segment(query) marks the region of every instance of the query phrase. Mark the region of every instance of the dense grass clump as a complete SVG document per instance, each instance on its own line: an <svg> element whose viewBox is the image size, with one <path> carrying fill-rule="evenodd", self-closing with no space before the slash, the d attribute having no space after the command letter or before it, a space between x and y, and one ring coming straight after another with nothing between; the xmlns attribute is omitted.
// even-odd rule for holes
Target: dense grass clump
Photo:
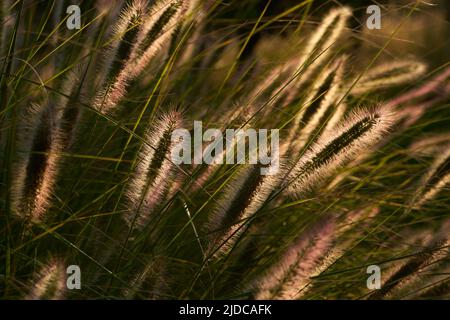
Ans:
<svg viewBox="0 0 450 320"><path fill-rule="evenodd" d="M78 1L81 11L81 29L67 29L66 0L1 2L0 95L0 230L0 293L3 299L354 299L449 298L450 170L450 62L446 45L448 25L443 2L435 8L417 3L385 5L383 25L396 27L372 32L365 27L365 7L340 6L320 1L295 1L290 7L269 1L242 1L176 0L120 0L115 7L104 1ZM230 128L240 133L247 129L264 129L270 143L279 138L279 144L259 145L252 150L277 159L277 170L263 175L268 163L251 163L249 155L240 162L174 163L173 153L183 145L194 160L214 151L215 159L236 159L239 141L226 141L222 149L213 148ZM411 45L407 30L418 21L425 25L439 22L446 27L435 33L443 44L424 52ZM195 121L202 121L203 129L216 129L216 136L189 144L172 138L178 129L195 137ZM374 290L366 288L367 269L372 264L382 268L382 289ZM78 265L81 271L81 289L66 288L67 266ZM250 152L250 137L244 137L242 146ZM278 128L279 136L267 134Z"/></svg>

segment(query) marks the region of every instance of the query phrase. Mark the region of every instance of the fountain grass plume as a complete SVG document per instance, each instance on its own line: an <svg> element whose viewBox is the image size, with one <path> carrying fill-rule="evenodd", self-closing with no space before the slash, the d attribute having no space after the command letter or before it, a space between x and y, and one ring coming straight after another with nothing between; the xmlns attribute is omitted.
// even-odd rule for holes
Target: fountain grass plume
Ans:
<svg viewBox="0 0 450 320"><path fill-rule="evenodd" d="M274 100L274 104L282 98L284 99L283 103L287 105L293 102L298 95L299 91L305 83L312 77L314 72L321 68L329 57L332 51L331 49L343 35L348 20L351 16L352 12L349 7L341 7L336 9L332 9L323 19L319 26L312 32L311 36L307 41L305 48L300 59L298 59L296 64L290 65L290 62L286 65L292 73L289 79L292 83L287 84L283 82L277 87L276 92L283 89L284 91L279 98Z"/></svg>
<svg viewBox="0 0 450 320"><path fill-rule="evenodd" d="M416 209L420 209L424 204L436 196L450 182L450 144L445 146L442 150L439 150L435 159L429 170L420 182L420 186L417 191L412 202L412 207Z"/></svg>
<svg viewBox="0 0 450 320"><path fill-rule="evenodd" d="M182 20L188 4L188 0L161 0L151 4L149 13L144 12L147 7L146 1L136 0L123 13L120 20L117 25L115 35L116 40L113 44L111 49L112 55L116 58L108 65L108 73L103 90L97 95L94 101L94 106L100 111L108 113L116 109L118 104L127 92L130 82L139 76L155 55L162 50L163 46L167 43L176 27Z"/></svg>
<svg viewBox="0 0 450 320"><path fill-rule="evenodd" d="M25 126L20 137L19 146L22 154L19 160L15 165L14 171L16 176L12 186L11 198L13 212L28 224L38 222L42 219L50 204L50 199L53 192L53 188L59 166L59 158L63 145L57 134L57 126L54 111L50 106L44 108L38 105L32 105L27 112L28 115L32 114L34 121L28 122L30 118L26 115Z"/></svg>
<svg viewBox="0 0 450 320"><path fill-rule="evenodd" d="M281 174L267 175L260 174L261 165L244 165L236 174L215 206L209 219L206 226L206 231L209 242L208 253L213 255L216 258L223 256L231 250L240 236L246 229L250 220L263 205L281 181Z"/></svg>
<svg viewBox="0 0 450 320"><path fill-rule="evenodd" d="M313 32L306 45L304 53L305 58L301 61L300 66L306 63L307 65L307 73L311 72L322 64L330 54L331 50L330 49L342 35L346 27L347 22L352 14L352 10L348 7L343 6L332 10L328 13L317 28Z"/></svg>
<svg viewBox="0 0 450 320"><path fill-rule="evenodd" d="M292 195L299 197L325 179L349 161L366 152L379 141L383 139L395 118L394 114L390 111L378 106L373 108L356 110L352 112L343 122L339 127L334 130L323 135L314 145L310 147L294 166L288 174L285 186L288 186L288 192Z"/></svg>
<svg viewBox="0 0 450 320"><path fill-rule="evenodd" d="M178 142L172 141L172 133L182 125L182 116L180 112L176 111L170 111L159 118L146 134L144 138L145 142L142 147L139 153L139 160L136 166L135 171L128 183L127 191L128 205L128 212L124 217L127 222L134 225L138 229L143 228L148 222L153 212L162 201L174 176L175 165L171 160L171 154L173 150Z"/></svg>
<svg viewBox="0 0 450 320"><path fill-rule="evenodd" d="M120 99L125 95L127 86L129 81L129 76L124 73L126 65L130 63L131 55L136 44L138 32L144 20L145 11L148 5L147 1L139 0L135 0L128 5L121 13L118 21L115 25L113 31L111 44L104 55L105 59L105 76L103 80L103 88L97 95L94 100L94 105L97 110L107 112L114 108Z"/></svg>
<svg viewBox="0 0 450 320"><path fill-rule="evenodd" d="M387 108L396 108L416 103L430 97L432 95L442 96L442 91L446 91L448 95L449 89L445 90L446 85L448 88L448 82L450 78L450 67L447 67L441 72L432 78L426 81L422 85L413 88L409 90L404 93L400 94L389 100L384 103Z"/></svg>
<svg viewBox="0 0 450 320"><path fill-rule="evenodd" d="M30 291L24 299L31 300L58 300L63 298L66 287L66 271L64 265L62 261L57 259L51 259L51 261L47 264L42 267L37 277L33 282Z"/></svg>
<svg viewBox="0 0 450 320"><path fill-rule="evenodd" d="M430 245L429 243L425 250L420 252L413 257L409 259L396 270L385 282L384 286L370 295L369 300L385 298L392 298L396 296L406 287L419 280L419 276L424 269L433 264L441 260L448 255L448 249L450 242L447 238L434 241Z"/></svg>
<svg viewBox="0 0 450 320"><path fill-rule="evenodd" d="M254 295L255 299L277 299L281 300L292 299L296 299L307 284L311 275L317 266L318 262L322 260L333 244L336 227L336 222L334 218L330 217L326 217L312 227L306 232L302 233L296 241L278 261L263 277L256 282Z"/></svg>
<svg viewBox="0 0 450 320"><path fill-rule="evenodd" d="M142 29L137 36L137 42L136 46L133 50L131 57L132 63L126 66L125 73L129 73L132 77L137 76L157 53L162 49L163 45L167 43L176 27L182 20L186 12L189 5L189 0L163 0L157 2L151 7L148 21L144 24Z"/></svg>
<svg viewBox="0 0 450 320"><path fill-rule="evenodd" d="M75 139L75 134L81 115L81 103L83 99L82 88L79 81L82 68L77 72L70 73L63 82L61 90L67 97L51 97L49 104L45 107L35 104L30 107L23 119L24 127L20 134L19 145L23 152L15 168L16 177L12 189L12 209L23 219L27 220L27 224L41 221L51 204L52 197L60 168L62 164L62 154L68 151Z"/></svg>
<svg viewBox="0 0 450 320"><path fill-rule="evenodd" d="M288 152L298 154L307 143L321 132L332 112L334 104L337 103L342 91L345 56L335 62L318 76L317 80L313 83L312 88L305 100L306 106L302 106L293 121L288 140L292 142Z"/></svg>
<svg viewBox="0 0 450 320"><path fill-rule="evenodd" d="M359 79L358 83L353 87L351 93L354 95L359 95L377 90L394 86L410 82L416 80L425 73L427 68L426 65L418 61L396 61L383 64L380 65L371 69Z"/></svg>
<svg viewBox="0 0 450 320"><path fill-rule="evenodd" d="M291 245L279 260L264 274L253 284L256 299L298 299L304 296L310 289L313 283L313 278L319 275L344 255L347 249L354 244L354 239L342 242L337 241L349 230L355 231L361 237L361 232L356 231L355 227L360 225L361 222L370 220L376 216L379 212L379 208L367 208L344 213L338 216L330 215L320 219L314 225L304 232L301 233L296 242Z"/></svg>

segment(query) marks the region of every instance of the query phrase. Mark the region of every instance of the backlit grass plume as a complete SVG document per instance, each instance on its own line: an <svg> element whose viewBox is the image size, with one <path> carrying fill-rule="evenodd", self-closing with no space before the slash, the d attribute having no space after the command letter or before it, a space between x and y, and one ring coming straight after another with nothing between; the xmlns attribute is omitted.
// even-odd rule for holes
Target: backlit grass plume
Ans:
<svg viewBox="0 0 450 320"><path fill-rule="evenodd" d="M128 183L127 194L129 201L128 214L124 217L129 224L134 225L139 229L144 227L149 220L153 212L161 202L168 188L171 177L173 177L175 165L172 161L171 155L178 142L172 140L172 133L182 125L182 117L180 113L175 110L161 116L158 120L146 134L144 143L140 151L139 159L136 167L135 172Z"/></svg>
<svg viewBox="0 0 450 320"><path fill-rule="evenodd" d="M136 47L131 56L132 62L125 70L136 76L149 62L169 39L172 34L181 20L188 7L189 0L163 0L157 2L151 8L148 21L143 26L142 30L138 35Z"/></svg>
<svg viewBox="0 0 450 320"><path fill-rule="evenodd" d="M448 254L448 247L450 243L449 239L442 239L434 243L430 244L429 243L427 248L414 257L409 259L394 273L387 279L385 284L382 289L379 290L370 295L370 299L392 298L399 294L403 288L409 285L420 278L420 272L423 272L423 269L440 261Z"/></svg>
<svg viewBox="0 0 450 320"><path fill-rule="evenodd" d="M372 219L378 214L379 208L370 209L357 210L341 215L338 219L336 215L319 219L311 228L301 234L294 244L291 245L275 265L274 265L262 276L254 283L254 295L256 299L297 299L303 296L308 292L313 281L313 277L318 276L345 254L346 250L353 244L355 239L338 242L338 239L350 229L361 236L361 233L353 229L360 226L362 222Z"/></svg>
<svg viewBox="0 0 450 320"><path fill-rule="evenodd" d="M414 198L413 203L413 208L419 208L438 194L442 189L446 187L450 181L450 145L447 145L439 152L428 173L425 175L420 184L420 188L418 189L417 193Z"/></svg>
<svg viewBox="0 0 450 320"><path fill-rule="evenodd" d="M282 91L278 98L284 97L284 103L289 104L296 98L298 91L306 82L310 80L311 74L315 72L325 62L332 52L332 48L342 36L346 27L347 22L351 15L351 10L347 7L343 7L332 10L327 14L308 40L300 57L295 64L295 60L292 59L282 65L280 70L276 69L272 72L275 76L281 70L291 70L291 77L286 81L277 86L275 92ZM263 83L265 89L270 84L266 79ZM274 76L269 76L267 80L274 80ZM275 98L275 102L279 100Z"/></svg>
<svg viewBox="0 0 450 320"><path fill-rule="evenodd" d="M342 92L343 78L344 59L335 62L320 75L305 100L306 105L300 107L300 112L294 117L289 139L293 143L289 151L295 154L299 153L309 140L318 135L323 128L321 126L327 123L328 119L333 112L333 108L337 103Z"/></svg>
<svg viewBox="0 0 450 320"><path fill-rule="evenodd" d="M308 41L305 48L305 55L306 59L303 61L308 65L312 65L307 68L307 74L319 66L330 54L332 52L331 47L337 44L338 39L341 37L346 27L347 22L353 13L349 7L341 7L332 10L327 14L318 27L313 33L311 37Z"/></svg>
<svg viewBox="0 0 450 320"><path fill-rule="evenodd" d="M298 196L309 190L322 180L330 176L335 170L343 165L350 160L365 152L383 138L395 116L389 111L385 109L376 107L371 110L358 110L346 118L341 126L325 135L303 155L290 172L287 178L289 186L289 193Z"/></svg>
<svg viewBox="0 0 450 320"><path fill-rule="evenodd" d="M26 299L29 300L58 300L63 298L66 288L66 271L64 265L60 260L54 259L47 264L42 267L37 276L33 284L32 284L30 292L27 294Z"/></svg>
<svg viewBox="0 0 450 320"><path fill-rule="evenodd" d="M422 102L427 99L434 98L441 96L443 91L445 92L445 88L448 87L450 78L450 67L447 67L436 75L426 81L422 84L411 89L392 98L388 100L385 104L387 108L397 108L399 107L417 103L418 101Z"/></svg>
<svg viewBox="0 0 450 320"><path fill-rule="evenodd" d="M280 182L280 174L270 175L261 175L260 166L250 166L242 168L238 171L237 175L229 185L213 210L212 214L207 224L207 230L209 242L209 252L216 257L222 256L229 252L239 237L245 230L254 214L259 210Z"/></svg>
<svg viewBox="0 0 450 320"><path fill-rule="evenodd" d="M172 33L179 22L185 10L187 0L161 0L149 5L143 0L135 0L122 14L114 32L113 41L109 50L108 54L113 57L109 63L107 69L107 75L105 83L105 87L96 98L94 104L98 110L108 112L116 107L117 105L124 96L131 81L135 79L144 69L155 55L161 50L163 45L167 43ZM146 11L150 5L150 11Z"/></svg>
<svg viewBox="0 0 450 320"><path fill-rule="evenodd" d="M328 218L323 220L308 231L302 234L296 242L288 250L275 266L268 272L267 276L258 282L255 297L257 299L279 299L283 300L290 299L296 299L307 284L311 275L313 274L320 260L324 258L331 247L332 247L336 230L336 221L332 218Z"/></svg>
<svg viewBox="0 0 450 320"><path fill-rule="evenodd" d="M94 105L99 110L110 111L125 94L129 79L127 75L123 73L126 64L130 62L131 54L136 44L138 32L143 22L147 7L147 1L141 0L134 0L129 7L125 8L121 14L117 23L116 23L112 37L112 41L105 56L105 67L106 75L104 79L104 88L97 96Z"/></svg>
<svg viewBox="0 0 450 320"><path fill-rule="evenodd" d="M352 90L352 94L356 95L369 92L376 90L406 83L416 80L425 73L426 67L423 63L416 61L395 61L390 63L382 64L372 69L364 75L361 78Z"/></svg>
<svg viewBox="0 0 450 320"><path fill-rule="evenodd" d="M59 167L60 152L63 150L63 144L57 131L57 125L55 122L55 110L50 106L43 108L40 106L34 105L31 112L37 119L30 125L29 134L22 136L20 144L22 148L21 158L15 167L15 171L16 177L13 185L12 194L12 205L14 212L24 220L26 224L32 223L40 221L48 208L50 204L50 200Z"/></svg>
<svg viewBox="0 0 450 320"><path fill-rule="evenodd" d="M46 107L33 105L22 121L25 123L19 143L22 153L15 169L16 179L13 185L12 200L14 211L28 223L34 223L41 220L51 204L51 198L54 193L55 185L62 162L63 153L68 152L75 139L75 134L81 116L83 95L82 87L78 85L80 70L76 73L70 74L65 80L62 87L63 97L52 98ZM32 124L26 119L30 116L36 118Z"/></svg>

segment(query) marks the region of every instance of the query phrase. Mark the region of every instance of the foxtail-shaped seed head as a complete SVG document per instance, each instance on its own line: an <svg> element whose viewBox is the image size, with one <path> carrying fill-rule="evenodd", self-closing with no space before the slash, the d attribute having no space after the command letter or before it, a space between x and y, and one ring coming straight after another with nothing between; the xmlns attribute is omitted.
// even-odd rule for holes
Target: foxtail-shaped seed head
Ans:
<svg viewBox="0 0 450 320"><path fill-rule="evenodd" d="M55 124L54 111L52 107L42 108L37 105L33 105L30 112L35 118L34 122L27 129L23 130L24 133L19 144L23 155L14 168L15 174L12 189L12 208L15 213L29 224L40 221L50 205L50 199L54 190L54 186L59 165L60 154L63 149L63 144L57 133L57 124Z"/></svg>
<svg viewBox="0 0 450 320"><path fill-rule="evenodd" d="M305 53L308 59L315 59L314 64L320 64L327 56L330 48L338 39L342 34L346 26L347 21L352 14L350 7L341 7L336 9L331 10L316 29L309 40L305 49Z"/></svg>
<svg viewBox="0 0 450 320"><path fill-rule="evenodd" d="M370 70L360 78L357 84L352 89L352 94L357 95L402 84L410 82L415 80L424 74L426 70L426 65L418 61L411 61L397 61L380 65Z"/></svg>
<svg viewBox="0 0 450 320"><path fill-rule="evenodd" d="M62 261L56 259L52 259L48 264L42 267L37 278L32 283L30 291L26 297L27 300L57 300L62 299L66 288L66 271L64 265Z"/></svg>
<svg viewBox="0 0 450 320"><path fill-rule="evenodd" d="M283 103L288 104L293 102L298 94L299 91L302 87L329 57L332 51L332 47L336 44L338 39L343 35L348 20L352 13L351 9L347 7L339 7L341 8L331 10L318 27L314 30L305 47L303 55L297 63L297 67L291 68L294 72L291 78L294 79L291 83L287 84L285 90L287 91L282 95L285 97ZM282 84L278 89L280 89L286 84Z"/></svg>
<svg viewBox="0 0 450 320"><path fill-rule="evenodd" d="M302 106L300 111L294 119L292 127L290 131L290 140L292 145L289 151L297 155L305 145L322 131L323 127L327 122L333 110L332 107L337 101L342 91L343 81L344 62L345 57L336 61L322 72L314 83L310 92L305 99L305 106Z"/></svg>
<svg viewBox="0 0 450 320"><path fill-rule="evenodd" d="M115 27L112 36L112 41L105 55L107 59L105 69L105 78L103 82L103 88L95 98L94 102L94 106L97 110L107 112L114 108L120 99L124 96L129 80L129 75L125 73L126 66L130 64L131 55L137 44L137 36L144 20L148 3L144 0L134 0L123 10Z"/></svg>
<svg viewBox="0 0 450 320"><path fill-rule="evenodd" d="M401 106L416 104L428 99L430 95L447 96L450 89L448 84L450 77L450 67L448 67L432 78L427 80L422 85L413 88L385 102L385 106L388 108L397 108Z"/></svg>
<svg viewBox="0 0 450 320"><path fill-rule="evenodd" d="M280 175L262 175L260 170L262 166L256 165L246 165L238 171L236 177L232 180L221 198L216 205L206 227L206 231L210 240L209 250L208 254L213 254L216 258L227 254L232 248L242 233L246 228L249 221L253 216L263 205L273 191L280 184Z"/></svg>
<svg viewBox="0 0 450 320"><path fill-rule="evenodd" d="M143 26L142 30L138 35L137 44L133 51L131 58L133 62L127 66L127 73L131 73L132 75L136 75L142 71L143 69L169 39L176 27L182 20L189 4L189 0L159 0L151 7L147 22Z"/></svg>
<svg viewBox="0 0 450 320"><path fill-rule="evenodd" d="M151 5L149 14L145 14L146 1L136 0L124 13L120 22L118 25L116 33L119 37L120 41L114 45L116 58L111 65L108 72L108 80L105 87L95 99L94 107L103 112L108 112L115 109L120 101L126 93L130 82L137 77L141 73L151 60L162 48L167 42L186 11L188 0L161 0Z"/></svg>
<svg viewBox="0 0 450 320"><path fill-rule="evenodd" d="M448 249L450 242L447 235L446 237L439 239L432 239L427 245L425 249L414 256L408 259L399 265L392 274L385 282L384 286L380 289L374 292L369 298L370 299L394 298L406 287L417 282L420 278L422 271L430 265L440 261L448 255Z"/></svg>
<svg viewBox="0 0 450 320"><path fill-rule="evenodd" d="M336 228L336 222L334 218L326 218L316 223L305 232L300 235L296 241L266 274L261 277L254 285L255 291L254 295L255 299L272 299L287 300L296 299L307 284L318 264L326 255L335 240L334 236Z"/></svg>
<svg viewBox="0 0 450 320"><path fill-rule="evenodd" d="M171 154L176 142L172 141L172 133L182 125L182 117L180 112L172 111L162 115L145 135L145 142L140 151L139 160L134 173L129 182L127 191L127 195L129 206L129 213L124 217L129 224L133 224L138 229L143 228L147 223L153 212L163 199L174 173L175 166L171 159Z"/></svg>
<svg viewBox="0 0 450 320"><path fill-rule="evenodd" d="M419 189L414 197L412 204L413 208L418 209L428 201L434 198L444 187L450 183L450 145L446 145L443 149L438 155L435 159L430 169L421 181Z"/></svg>
<svg viewBox="0 0 450 320"><path fill-rule="evenodd" d="M295 97L295 95L301 87L311 76L328 58L332 52L332 48L343 34L348 20L352 13L351 9L348 7L341 7L336 9L332 9L313 32L306 45L303 56L298 63L297 71L300 70L300 74L294 82L289 90L286 100L287 104L291 103Z"/></svg>
<svg viewBox="0 0 450 320"><path fill-rule="evenodd" d="M322 180L329 177L335 170L368 150L383 138L392 123L394 119L394 115L389 111L383 108L374 108L366 110L359 110L351 114L345 119L340 127L324 135L311 147L304 154L289 173L287 177L288 189L289 193L296 196L300 196L305 192L309 190Z"/></svg>

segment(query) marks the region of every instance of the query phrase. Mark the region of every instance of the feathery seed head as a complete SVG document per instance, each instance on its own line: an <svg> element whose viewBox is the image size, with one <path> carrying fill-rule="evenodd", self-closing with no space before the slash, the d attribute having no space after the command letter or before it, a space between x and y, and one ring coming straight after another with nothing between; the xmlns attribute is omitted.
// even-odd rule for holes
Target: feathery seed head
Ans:
<svg viewBox="0 0 450 320"><path fill-rule="evenodd" d="M305 288L320 262L326 255L333 243L336 226L336 220L330 216L317 222L305 232L300 235L296 241L279 260L264 276L255 283L255 299L295 299L301 295L301 291Z"/></svg>
<svg viewBox="0 0 450 320"><path fill-rule="evenodd" d="M116 77L123 67L132 50L136 43L138 32L143 22L147 7L148 6L147 1L141 0L135 0L128 5L121 13L118 21L114 28L112 36L113 40L109 48L108 58L110 59L108 67L108 80L112 81Z"/></svg>
<svg viewBox="0 0 450 320"><path fill-rule="evenodd" d="M26 297L27 300L38 300L42 299L51 300L58 300L63 298L64 293L66 286L66 271L64 265L62 261L56 259L52 259L47 265L43 266L40 272L38 277L32 285L32 288L29 293Z"/></svg>
<svg viewBox="0 0 450 320"><path fill-rule="evenodd" d="M314 83L311 91L305 100L306 107L302 107L300 112L295 117L289 140L293 142L289 151L294 154L298 154L310 139L321 130L320 126L327 122L329 116L332 109L333 104L337 102L342 89L342 82L344 63L345 58L339 59L323 72Z"/></svg>
<svg viewBox="0 0 450 320"><path fill-rule="evenodd" d="M450 181L450 145L446 145L441 152L439 152L430 169L424 177L421 182L420 187L415 196L412 203L413 208L418 209L424 204L428 201L435 197Z"/></svg>
<svg viewBox="0 0 450 320"><path fill-rule="evenodd" d="M346 26L348 18L353 14L349 7L341 7L336 9L332 9L325 18L324 18L319 26L312 35L306 46L305 53L308 59L316 59L313 64L319 65L326 57L328 55L329 49L337 40L342 34Z"/></svg>
<svg viewBox="0 0 450 320"><path fill-rule="evenodd" d="M414 88L387 101L384 105L388 108L397 108L404 105L409 104L414 104L419 102L417 101L423 101L430 97L430 95L438 95L433 100L448 96L450 89L448 84L450 76L450 66L443 71L434 77L426 81L420 86Z"/></svg>
<svg viewBox="0 0 450 320"><path fill-rule="evenodd" d="M186 11L189 1L185 0L163 0L155 3L152 7L148 16L148 20L143 26L142 31L138 33L137 44L132 53L132 58L133 62L128 65L126 69L126 72L134 76L140 73L149 62L157 53L170 37L177 24L180 23Z"/></svg>
<svg viewBox="0 0 450 320"><path fill-rule="evenodd" d="M109 47L108 51L105 55L107 59L106 64L106 77L104 80L104 87L94 100L94 107L101 111L108 111L115 107L116 105L125 94L129 79L129 75L125 71L126 66L130 64L131 55L136 45L137 36L143 22L146 8L147 8L147 1L141 0L135 0L123 10L115 27L112 35L113 41Z"/></svg>
<svg viewBox="0 0 450 320"><path fill-rule="evenodd" d="M368 299L394 298L404 287L412 284L420 279L420 273L424 268L437 262L444 258L448 253L448 249L450 241L447 235L444 239L439 239L433 238L427 245L426 249L418 253L414 256L408 259L403 263L398 266L392 274L385 282L381 289L373 293Z"/></svg>
<svg viewBox="0 0 450 320"><path fill-rule="evenodd" d="M240 169L235 178L231 181L224 194L215 207L206 227L208 235L211 239L209 252L214 254L216 258L229 252L239 237L245 229L249 220L261 207L268 198L272 192L281 183L280 175L261 175L260 171L261 165L246 165Z"/></svg>
<svg viewBox="0 0 450 320"><path fill-rule="evenodd" d="M129 214L125 218L130 225L135 220L138 230L146 225L152 213L162 200L166 192L174 172L174 165L171 160L170 156L175 145L172 139L172 132L182 126L182 117L180 112L172 111L161 116L156 122L145 136L145 142L140 152L140 160L136 167L135 173L129 182L127 194L130 206Z"/></svg>
<svg viewBox="0 0 450 320"><path fill-rule="evenodd" d="M290 104L295 98L302 85L309 80L314 72L324 63L331 53L331 48L343 34L348 19L352 13L350 8L346 7L342 7L340 8L331 10L307 42L304 54L297 63L297 67L291 68L294 72L293 76L300 72L297 76L293 83L288 85L285 104Z"/></svg>
<svg viewBox="0 0 450 320"><path fill-rule="evenodd" d="M424 74L427 68L426 65L418 61L411 61L397 61L380 65L370 70L364 75L359 80L352 90L352 94L357 95L383 88L387 88L409 82L415 80Z"/></svg>
<svg viewBox="0 0 450 320"><path fill-rule="evenodd" d="M318 140L316 144L309 148L292 169L287 178L287 182L291 183L288 192L296 196L300 196L306 191L310 189L318 182L328 177L338 168L342 166L350 160L360 155L383 138L392 123L394 119L393 113L383 108L373 108L368 110L361 110L354 112L346 118L342 125L333 132L329 132L325 134Z"/></svg>
<svg viewBox="0 0 450 320"><path fill-rule="evenodd" d="M161 0L152 5L149 14L145 15L146 1L135 1L132 6L125 11L117 28L116 33L119 39L113 46L116 58L109 69L109 80L105 87L95 99L94 105L99 111L108 112L115 108L126 93L129 82L136 78L144 69L155 55L160 51L162 47L169 39L176 26L181 20L186 9L187 0Z"/></svg>
<svg viewBox="0 0 450 320"><path fill-rule="evenodd" d="M59 155L62 150L62 143L56 134L53 109L49 107L42 108L34 104L30 110L30 112L35 115L37 120L31 124L29 130L25 129L20 144L23 149L24 155L16 165L15 170L16 177L13 182L12 191L12 207L15 213L23 219L27 219L27 223L34 223L40 221L50 204L50 200L59 165Z"/></svg>

